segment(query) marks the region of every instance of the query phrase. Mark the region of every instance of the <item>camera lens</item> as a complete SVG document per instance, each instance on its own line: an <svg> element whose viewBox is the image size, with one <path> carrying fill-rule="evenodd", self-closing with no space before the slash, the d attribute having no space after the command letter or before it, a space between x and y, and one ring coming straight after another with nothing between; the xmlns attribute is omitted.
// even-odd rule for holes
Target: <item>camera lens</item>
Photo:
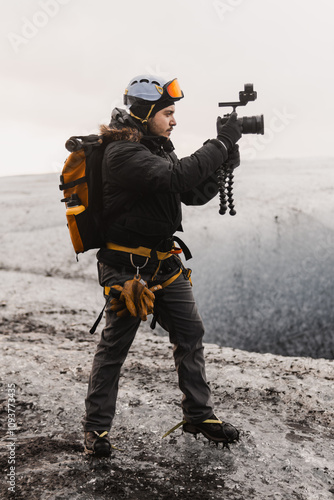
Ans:
<svg viewBox="0 0 334 500"><path fill-rule="evenodd" d="M242 128L242 134L264 134L264 119L263 115L256 115L258 116L245 117L239 118L238 121L240 121Z"/></svg>

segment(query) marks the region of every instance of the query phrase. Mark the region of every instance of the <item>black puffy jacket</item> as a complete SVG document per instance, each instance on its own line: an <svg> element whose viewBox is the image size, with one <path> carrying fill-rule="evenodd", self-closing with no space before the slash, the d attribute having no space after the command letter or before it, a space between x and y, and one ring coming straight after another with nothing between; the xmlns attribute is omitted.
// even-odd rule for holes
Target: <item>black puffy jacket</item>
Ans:
<svg viewBox="0 0 334 500"><path fill-rule="evenodd" d="M113 138L106 148L102 167L105 240L131 247L141 246L165 250L163 242L172 237L175 231L182 230L181 223L182 217L181 202L187 205L201 205L206 203L216 195L218 190L216 171L228 157L225 148L216 140L209 141L193 154L180 160L176 156L171 142L163 137L142 135L140 126L133 127L133 121L128 117L125 121L123 112L122 126L118 123L110 123L109 132Z"/></svg>

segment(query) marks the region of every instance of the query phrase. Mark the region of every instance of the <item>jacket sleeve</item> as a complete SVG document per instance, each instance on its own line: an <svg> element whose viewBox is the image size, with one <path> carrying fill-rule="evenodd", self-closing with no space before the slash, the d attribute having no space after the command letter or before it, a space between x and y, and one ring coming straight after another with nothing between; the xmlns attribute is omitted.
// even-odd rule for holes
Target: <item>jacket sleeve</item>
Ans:
<svg viewBox="0 0 334 500"><path fill-rule="evenodd" d="M181 194L181 202L187 205L204 205L216 196L219 190L218 183L217 174L215 173L209 177L189 191Z"/></svg>
<svg viewBox="0 0 334 500"><path fill-rule="evenodd" d="M187 193L203 183L210 178L227 158L227 151L215 144L215 140L208 142L193 154L180 160L173 165L169 160L156 155L142 144L123 141L112 143L106 152L107 156L106 161L109 173L116 185L129 191L138 192L139 190L142 194L157 193Z"/></svg>

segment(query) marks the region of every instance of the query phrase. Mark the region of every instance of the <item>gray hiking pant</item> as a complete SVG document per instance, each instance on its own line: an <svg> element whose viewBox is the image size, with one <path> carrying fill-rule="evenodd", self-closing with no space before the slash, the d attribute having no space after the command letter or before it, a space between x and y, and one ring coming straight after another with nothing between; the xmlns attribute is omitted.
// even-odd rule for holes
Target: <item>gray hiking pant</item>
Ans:
<svg viewBox="0 0 334 500"><path fill-rule="evenodd" d="M189 280L182 273L176 280L164 289L164 294L156 300L157 321L169 334L170 341L174 346L173 352L180 390L183 394L182 407L184 419L193 423L199 423L208 418L213 414L210 389L206 381L205 365L202 341L204 331L203 324L197 309ZM86 401L86 416L84 422L84 430L89 431L95 430L101 431L110 429L115 412L120 372L141 321L140 319L129 316L125 318L118 318L107 305L106 312L106 324L96 351L90 376ZM119 272L115 269L100 263L99 268L100 283L105 286L111 286L117 282L124 282L128 279L132 279L135 273L129 274ZM159 276L159 282L165 281L171 276ZM142 271L141 276L147 281L151 278Z"/></svg>

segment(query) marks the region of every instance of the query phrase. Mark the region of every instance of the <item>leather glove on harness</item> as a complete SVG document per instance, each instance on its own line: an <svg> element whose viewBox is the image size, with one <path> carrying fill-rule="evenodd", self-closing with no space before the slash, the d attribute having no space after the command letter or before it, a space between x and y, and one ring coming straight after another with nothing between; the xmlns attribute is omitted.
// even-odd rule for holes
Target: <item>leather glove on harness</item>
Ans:
<svg viewBox="0 0 334 500"><path fill-rule="evenodd" d="M112 298L110 309L116 313L118 317L127 317L129 314L134 317L140 317L142 321L147 321L147 315L152 314L154 309L155 292L162 289L161 285L156 285L148 289L147 283L142 279L140 275L137 275L131 280L126 281L123 287L119 285L114 285L111 287L120 293L118 298Z"/></svg>

